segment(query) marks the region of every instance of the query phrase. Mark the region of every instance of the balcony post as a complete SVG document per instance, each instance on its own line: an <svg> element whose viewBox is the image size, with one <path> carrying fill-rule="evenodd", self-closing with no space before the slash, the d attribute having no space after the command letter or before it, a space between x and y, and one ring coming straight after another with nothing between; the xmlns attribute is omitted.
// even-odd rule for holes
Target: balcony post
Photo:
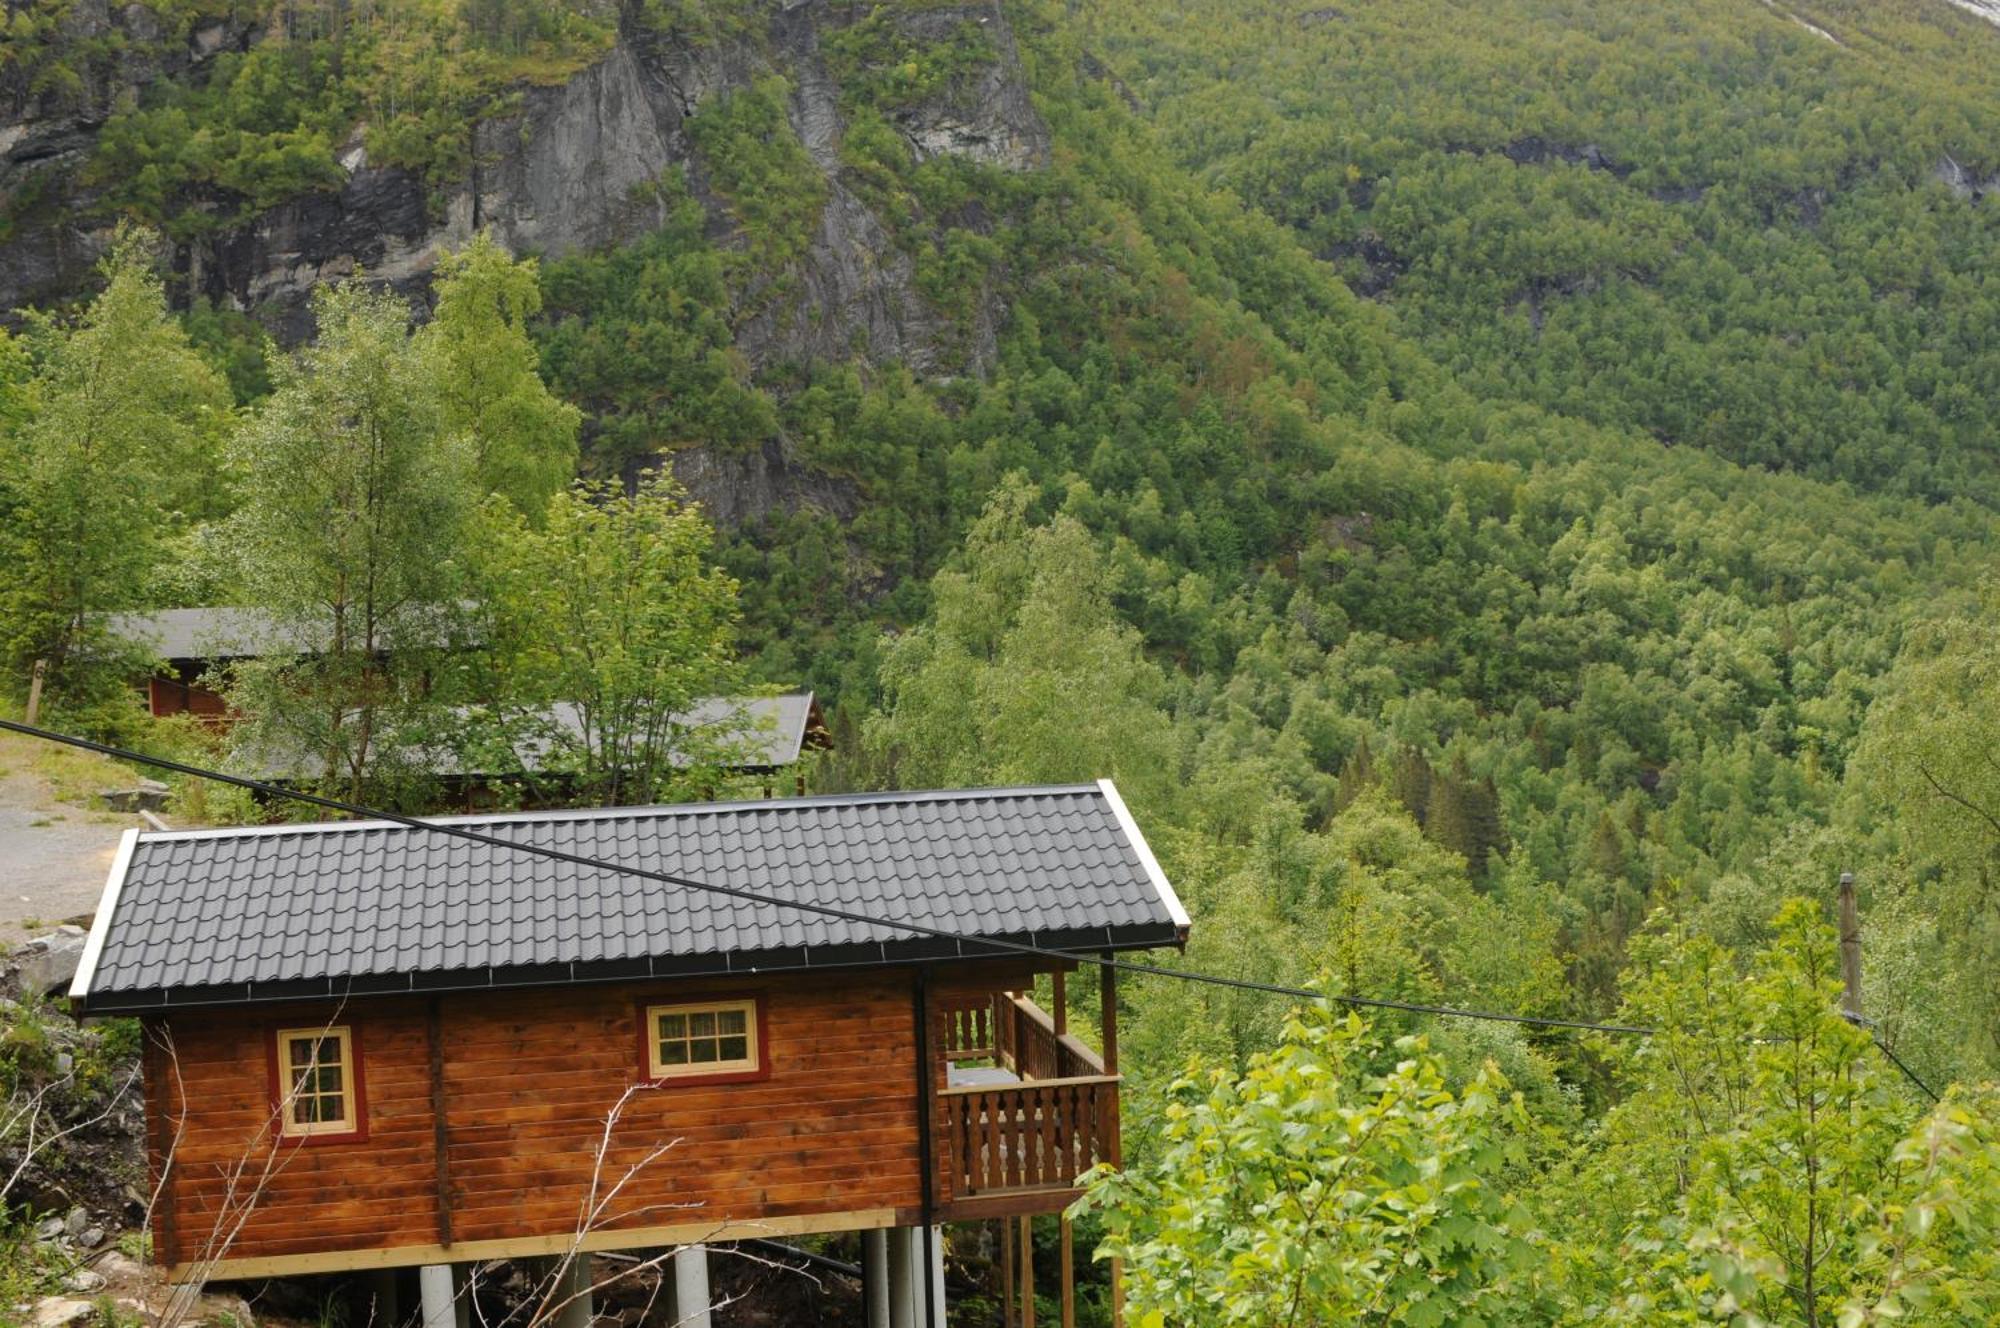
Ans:
<svg viewBox="0 0 2000 1328"><path fill-rule="evenodd" d="M1102 1055L1106 1075L1118 1075L1117 1006L1115 952L1106 950L1102 957L1106 962L1100 966L1102 1017ZM1115 1087L1107 1095L1109 1104L1105 1143L1107 1159L1113 1166L1123 1165L1120 1135L1118 1095ZM1113 1258L1110 1262L1110 1308L1113 1328L1125 1328L1122 1259Z"/></svg>
<svg viewBox="0 0 2000 1328"><path fill-rule="evenodd" d="M1067 1032L1066 973L1058 968L1052 975L1053 1022L1055 1034L1059 1040Z"/></svg>

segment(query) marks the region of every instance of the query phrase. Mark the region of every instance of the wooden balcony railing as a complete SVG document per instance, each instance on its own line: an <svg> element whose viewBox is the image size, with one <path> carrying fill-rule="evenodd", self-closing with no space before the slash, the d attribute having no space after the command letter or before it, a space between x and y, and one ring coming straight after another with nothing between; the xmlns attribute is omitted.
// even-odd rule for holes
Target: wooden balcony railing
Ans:
<svg viewBox="0 0 2000 1328"><path fill-rule="evenodd" d="M1031 1081L1006 1086L949 1088L941 1093L954 1199L1041 1190L1070 1191L1081 1174L1108 1155L1108 1143L1116 1131L1118 1076L1096 1075Z"/></svg>
<svg viewBox="0 0 2000 1328"><path fill-rule="evenodd" d="M945 1024L943 1050L947 1061L995 1059L994 1031L997 1001L991 996L981 996L973 999L947 1002L942 1006Z"/></svg>
<svg viewBox="0 0 2000 1328"><path fill-rule="evenodd" d="M997 993L960 998L943 1006L943 1055L948 1063L985 1062L1018 1076L1020 1082L968 1084L941 1089L939 1102L946 1186L953 1201L1032 1202L1037 1191L1054 1200L1074 1189L1076 1178L1099 1161L1115 1159L1118 1134L1118 1075L1109 1074L1095 1050L1066 1032L1058 1033L1052 1016L1026 997Z"/></svg>

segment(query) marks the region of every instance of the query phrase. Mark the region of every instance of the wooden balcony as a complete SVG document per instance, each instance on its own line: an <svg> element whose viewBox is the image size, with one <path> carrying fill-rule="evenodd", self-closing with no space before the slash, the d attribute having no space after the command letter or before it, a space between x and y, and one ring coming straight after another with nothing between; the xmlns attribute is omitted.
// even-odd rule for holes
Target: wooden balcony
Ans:
<svg viewBox="0 0 2000 1328"><path fill-rule="evenodd" d="M1117 1159L1119 1078L1090 1047L1057 1026L1056 1021L1028 997L998 993L986 998L949 1001L943 1006L945 1085L939 1090L937 1122L946 1216L958 1219L1060 1211L1077 1196L1076 1179L1098 1162Z"/></svg>

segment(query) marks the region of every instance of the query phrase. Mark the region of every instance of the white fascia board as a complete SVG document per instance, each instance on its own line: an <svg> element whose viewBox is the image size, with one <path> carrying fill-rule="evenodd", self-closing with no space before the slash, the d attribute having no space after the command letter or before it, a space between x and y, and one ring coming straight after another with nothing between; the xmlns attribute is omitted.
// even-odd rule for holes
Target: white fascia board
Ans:
<svg viewBox="0 0 2000 1328"><path fill-rule="evenodd" d="M87 938L84 950L69 990L70 998L85 999L102 952L140 831L133 827L125 831L116 853Z"/></svg>
<svg viewBox="0 0 2000 1328"><path fill-rule="evenodd" d="M1167 878L1113 782L1107 778L1098 780L1098 785L1177 928L1190 927L1190 920L1177 894Z"/></svg>

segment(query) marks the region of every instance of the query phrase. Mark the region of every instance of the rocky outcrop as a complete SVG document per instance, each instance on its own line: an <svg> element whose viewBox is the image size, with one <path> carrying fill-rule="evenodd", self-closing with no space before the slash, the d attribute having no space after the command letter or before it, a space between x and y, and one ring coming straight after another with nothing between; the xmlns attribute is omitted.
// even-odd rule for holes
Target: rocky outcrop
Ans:
<svg viewBox="0 0 2000 1328"><path fill-rule="evenodd" d="M2000 196L2000 171L1983 177L1977 170L1963 165L1950 155L1945 155L1933 170L1933 178L1964 200L1977 201L1989 196Z"/></svg>
<svg viewBox="0 0 2000 1328"><path fill-rule="evenodd" d="M254 313L287 342L309 332L308 298L315 285L361 270L407 293L421 296L437 256L486 226L515 251L553 255L628 242L660 222L664 206L652 185L677 166L711 210L718 239L730 241L729 212L706 188L704 167L685 131L685 121L707 98L776 71L792 83L792 126L827 178L827 203L799 270L786 275L787 300L758 302L744 317L739 348L755 363L855 354L906 361L921 373L937 362L980 367L993 320L989 313L939 315L915 291L910 259L842 178L840 97L820 58L821 33L852 20L853 7L826 0L774 0L768 44L675 48L644 32L628 32L606 56L559 86L524 89L516 112L477 126L477 167L457 184L438 190L405 171L371 165L358 139L337 154L345 177L337 189L300 196L219 235L185 245L174 256L187 293ZM80 288L110 231L79 175L112 94L105 94L89 114L47 115L30 108L0 130L0 196L32 197L0 244L0 310ZM896 111L894 121L919 156L958 155L1009 170L1034 169L1048 158L1049 134L1031 104L1011 34L996 2L912 9L897 20L915 40L948 40L968 21L985 27L996 57L945 93ZM187 40L186 63L248 35L201 31ZM943 351L938 342L970 322L975 345ZM159 64L146 77L171 76L176 67Z"/></svg>
<svg viewBox="0 0 2000 1328"><path fill-rule="evenodd" d="M66 296L84 280L114 234L112 220L97 212L79 179L101 128L116 106L134 101L156 81L189 77L223 50L242 49L261 35L258 25L234 20L208 20L180 34L164 30L152 10L138 3L113 7L104 0L75 0L63 20L66 46L100 53L75 62L77 81L31 92L25 75L33 56L0 73L0 311Z"/></svg>

